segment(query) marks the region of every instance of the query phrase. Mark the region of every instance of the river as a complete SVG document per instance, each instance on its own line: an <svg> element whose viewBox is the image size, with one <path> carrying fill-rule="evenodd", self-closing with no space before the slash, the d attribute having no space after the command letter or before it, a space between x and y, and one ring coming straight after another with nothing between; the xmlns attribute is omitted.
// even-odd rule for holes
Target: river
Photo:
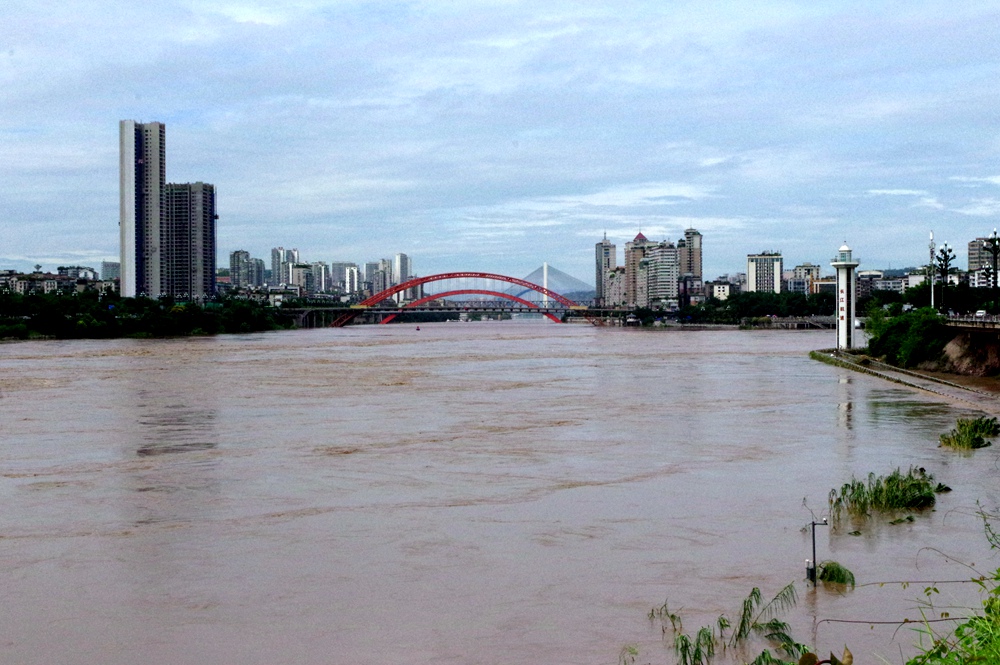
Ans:
<svg viewBox="0 0 1000 665"><path fill-rule="evenodd" d="M809 588L803 580L811 517L825 515L827 493L856 475L921 465L955 490L939 497L937 509L898 526L879 520L852 537L849 528L816 527L819 559L838 559L864 583L904 580L959 580L1000 565L986 542L976 507L998 505L997 454L992 448L965 455L940 449L936 439L972 407L809 360L807 351L835 344L833 332L622 330L573 325L506 322L355 327L169 340L48 341L0 344L0 663L34 664L322 663L615 664L625 644L638 648L637 663L676 663L660 623L646 615L666 599L691 633L724 612L735 620L742 600L755 585L768 597L795 580L800 600L785 616L797 640L839 653L847 643L859 662L894 662L913 654L917 635L908 628L826 621L919 618L926 583L858 586L854 591ZM974 607L977 596L971 584L940 584L935 606Z"/></svg>

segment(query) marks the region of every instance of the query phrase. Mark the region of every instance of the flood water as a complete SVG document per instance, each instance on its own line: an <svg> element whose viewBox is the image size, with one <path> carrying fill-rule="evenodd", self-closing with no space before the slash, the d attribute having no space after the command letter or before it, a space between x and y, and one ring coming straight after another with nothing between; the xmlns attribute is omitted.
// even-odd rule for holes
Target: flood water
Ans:
<svg viewBox="0 0 1000 665"><path fill-rule="evenodd" d="M851 478L917 464L954 489L912 523L867 525L857 537L844 528L817 527L819 559L838 559L860 582L958 580L998 568L975 511L998 505L998 453L991 448L964 455L937 448L937 438L972 407L809 360L807 350L835 345L834 332L640 331L545 323L458 323L359 327L177 340L46 341L0 345L0 662L24 664L242 663L504 663L615 664L624 644L638 647L637 663L676 663L660 625L646 614L666 599L691 633L724 612L735 620L743 598L756 585L768 597L789 582L797 582L799 604L786 614L797 640L839 653L847 643L859 663L898 662L913 652L917 634L905 627L828 622L919 619L926 584L861 586L847 593L805 585L811 511L825 516L827 493ZM973 584L940 584L936 607L976 605Z"/></svg>

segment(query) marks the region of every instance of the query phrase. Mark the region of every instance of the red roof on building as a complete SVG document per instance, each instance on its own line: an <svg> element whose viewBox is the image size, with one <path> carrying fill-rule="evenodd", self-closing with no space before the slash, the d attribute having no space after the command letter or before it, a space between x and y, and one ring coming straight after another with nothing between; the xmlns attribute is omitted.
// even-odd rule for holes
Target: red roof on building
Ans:
<svg viewBox="0 0 1000 665"><path fill-rule="evenodd" d="M633 242L639 242L641 241L646 243L647 239L640 231L637 236L635 238Z"/></svg>

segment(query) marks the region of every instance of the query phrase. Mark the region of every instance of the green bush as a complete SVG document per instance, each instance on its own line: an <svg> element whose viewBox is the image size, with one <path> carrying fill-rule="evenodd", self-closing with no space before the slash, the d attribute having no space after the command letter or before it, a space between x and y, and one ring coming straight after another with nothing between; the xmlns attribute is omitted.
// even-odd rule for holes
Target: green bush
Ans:
<svg viewBox="0 0 1000 665"><path fill-rule="evenodd" d="M876 322L875 327L869 329L870 338L869 351L872 355L885 358L887 362L902 367L912 367L926 361L937 361L941 359L945 345L954 337L935 310L928 308L923 308L894 317L886 322Z"/></svg>
<svg viewBox="0 0 1000 665"><path fill-rule="evenodd" d="M993 438L1000 435L1000 423L996 418L979 417L974 419L958 419L956 427L948 433L940 435L940 446L959 449L978 449L992 445L986 438Z"/></svg>

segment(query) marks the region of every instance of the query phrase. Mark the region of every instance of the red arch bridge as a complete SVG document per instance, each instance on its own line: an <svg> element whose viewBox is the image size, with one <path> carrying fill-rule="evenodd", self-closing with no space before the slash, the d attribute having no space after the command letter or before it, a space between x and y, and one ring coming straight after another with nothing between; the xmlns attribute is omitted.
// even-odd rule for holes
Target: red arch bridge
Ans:
<svg viewBox="0 0 1000 665"><path fill-rule="evenodd" d="M517 313L541 314L556 322L562 322L565 315L575 313L595 324L600 313L542 286L522 279L493 273L477 272L452 272L415 278L389 288L349 307L310 307L282 310L297 317L300 325L311 327L323 324L341 328L360 317L383 324L389 323L403 312L465 312L506 314ZM393 298L427 284L448 281L460 282L461 288L453 288L398 303ZM497 282L518 286L522 289L514 293L507 293L487 284ZM481 296L475 300L457 300L456 296Z"/></svg>

